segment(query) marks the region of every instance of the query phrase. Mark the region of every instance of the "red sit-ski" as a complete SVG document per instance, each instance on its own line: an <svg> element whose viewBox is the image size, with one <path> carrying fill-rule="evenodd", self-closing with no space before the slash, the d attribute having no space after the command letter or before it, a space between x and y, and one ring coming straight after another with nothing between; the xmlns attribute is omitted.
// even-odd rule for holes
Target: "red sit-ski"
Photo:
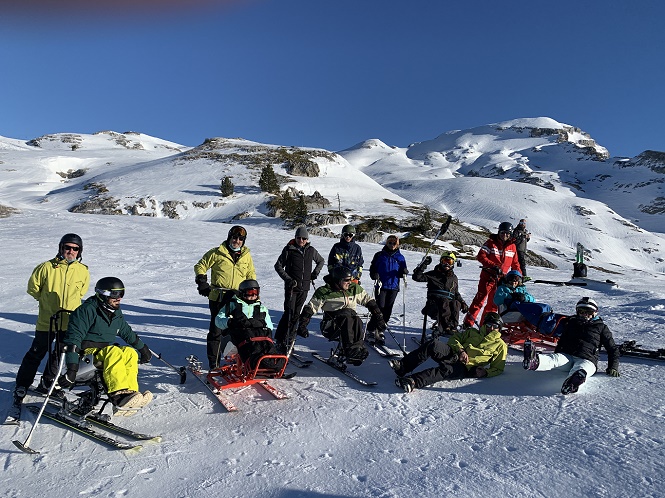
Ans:
<svg viewBox="0 0 665 498"><path fill-rule="evenodd" d="M542 351L552 351L556 346L561 332L559 329L560 322L566 316L552 313L550 310L542 313L535 319L527 320L528 314L521 314L526 310L520 309L520 311L509 311L502 316L504 323L501 330L502 337L509 347L522 350L525 339L530 339L537 348ZM518 304L537 305L537 303L520 303Z"/></svg>

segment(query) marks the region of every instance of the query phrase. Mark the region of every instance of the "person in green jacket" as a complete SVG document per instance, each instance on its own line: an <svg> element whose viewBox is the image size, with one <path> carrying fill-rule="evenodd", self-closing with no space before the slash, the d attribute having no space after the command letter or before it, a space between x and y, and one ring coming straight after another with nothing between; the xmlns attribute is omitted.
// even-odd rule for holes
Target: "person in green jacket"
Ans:
<svg viewBox="0 0 665 498"><path fill-rule="evenodd" d="M88 290L90 277L88 267L81 262L83 249L82 237L70 232L61 238L56 257L37 266L30 276L27 287L27 293L39 302L39 309L34 340L24 357L17 373L14 395L14 404L20 406L28 388L32 385L40 365L54 340L60 345L62 338L60 333L66 329L68 322L68 313L60 313L60 322L56 336L50 336L50 319L56 313L62 310L72 311L79 307L85 294ZM57 354L51 357L45 368L40 382L37 388L38 392L47 393L57 374L59 355ZM63 397L63 393L58 388L52 395Z"/></svg>
<svg viewBox="0 0 665 498"><path fill-rule="evenodd" d="M406 392L411 392L416 388L423 388L442 380L451 380L472 377L480 378L497 376L504 371L507 354L507 345L501 338L500 329L503 321L497 312L489 312L484 316L483 325L478 329L472 327L454 334L448 339L447 344L438 339L432 339L426 342L400 360L391 360L390 365L398 376L395 383ZM406 375L429 358L434 359L439 365L411 375Z"/></svg>
<svg viewBox="0 0 665 498"><path fill-rule="evenodd" d="M215 319L221 309L234 295L240 283L246 280L256 279L255 269L249 248L245 246L247 232L244 227L236 225L229 230L227 240L220 245L207 251L194 267L195 275L195 280L199 294L209 298L209 308L211 316L207 338L207 353L210 371L219 367L220 358L230 340L228 336L222 337L222 331L215 325ZM208 284L207 273L210 269L212 282Z"/></svg>
<svg viewBox="0 0 665 498"><path fill-rule="evenodd" d="M115 277L104 277L98 281L95 287L95 295L85 300L83 304L71 314L68 327L63 339L66 351L65 361L68 371L57 380L62 388L69 388L74 385L79 366L80 355L92 354L95 365L100 364L102 373L114 414L120 416L131 416L152 400L153 396L150 391L139 392L138 379L138 364L148 363L152 355L150 349L137 335L125 320L120 308L120 302L125 293L125 287L121 280ZM130 346L120 346L112 344L118 335Z"/></svg>

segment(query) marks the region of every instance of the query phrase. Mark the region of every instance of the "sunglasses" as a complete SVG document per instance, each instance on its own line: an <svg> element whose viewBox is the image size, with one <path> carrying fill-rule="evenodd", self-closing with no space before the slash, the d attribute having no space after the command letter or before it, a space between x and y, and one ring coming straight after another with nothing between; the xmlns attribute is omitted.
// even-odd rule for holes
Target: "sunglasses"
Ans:
<svg viewBox="0 0 665 498"><path fill-rule="evenodd" d="M342 234L344 235L342 236L349 238L355 237L353 233L346 232Z"/></svg>
<svg viewBox="0 0 665 498"><path fill-rule="evenodd" d="M352 278L346 278L342 280L342 282L346 282L350 283L352 280Z"/></svg>
<svg viewBox="0 0 665 498"><path fill-rule="evenodd" d="M500 329L500 325L495 323L486 323L485 325L486 329L493 330L498 330Z"/></svg>
<svg viewBox="0 0 665 498"><path fill-rule="evenodd" d="M305 241L309 239L306 237L296 237L296 240L305 240Z"/></svg>
<svg viewBox="0 0 665 498"><path fill-rule="evenodd" d="M231 236L231 239L234 240L245 241L247 237L239 234L235 234Z"/></svg>
<svg viewBox="0 0 665 498"><path fill-rule="evenodd" d="M453 264L454 260L451 258L441 258L441 262L447 263L449 264Z"/></svg>
<svg viewBox="0 0 665 498"><path fill-rule="evenodd" d="M389 240L388 242L387 240L387 245L397 245L397 241L393 240Z"/></svg>
<svg viewBox="0 0 665 498"><path fill-rule="evenodd" d="M81 249L78 246L64 245L63 248L64 251L68 251L77 252Z"/></svg>

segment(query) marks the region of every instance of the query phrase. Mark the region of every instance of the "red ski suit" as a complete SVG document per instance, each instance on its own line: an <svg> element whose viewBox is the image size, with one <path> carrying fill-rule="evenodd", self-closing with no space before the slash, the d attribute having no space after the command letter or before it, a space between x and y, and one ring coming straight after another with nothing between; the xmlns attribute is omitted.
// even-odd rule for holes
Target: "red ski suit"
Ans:
<svg viewBox="0 0 665 498"><path fill-rule="evenodd" d="M510 270L522 271L519 263L515 244L509 238L505 243L500 240L497 234L493 234L484 244L479 251L477 259L482 265L479 283L477 292L470 306L464 321L465 326L472 326L481 309L485 306L483 314L490 312L497 312L498 308L494 303L494 295L500 280ZM495 271L497 267L501 273Z"/></svg>

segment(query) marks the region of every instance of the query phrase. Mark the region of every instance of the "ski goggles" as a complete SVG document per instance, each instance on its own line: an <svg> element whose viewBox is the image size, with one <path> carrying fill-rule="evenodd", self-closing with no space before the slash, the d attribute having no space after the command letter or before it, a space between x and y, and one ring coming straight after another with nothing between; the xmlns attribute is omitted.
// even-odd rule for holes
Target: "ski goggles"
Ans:
<svg viewBox="0 0 665 498"><path fill-rule="evenodd" d="M496 323L492 322L488 323L485 323L485 328L488 330L498 330L500 329L500 325Z"/></svg>
<svg viewBox="0 0 665 498"><path fill-rule="evenodd" d="M259 289L248 289L244 291L243 295L246 297L258 297L259 295Z"/></svg>
<svg viewBox="0 0 665 498"><path fill-rule="evenodd" d="M453 265L454 261L454 259L449 257L442 257L440 260L441 262L446 264Z"/></svg>
<svg viewBox="0 0 665 498"><path fill-rule="evenodd" d="M343 235L344 237L349 238L353 238L355 234L348 232L344 232Z"/></svg>
<svg viewBox="0 0 665 498"><path fill-rule="evenodd" d="M111 299L118 299L123 298L125 293L125 288L120 288L122 289L113 289L109 290L95 289L96 293L100 295L102 295Z"/></svg>

